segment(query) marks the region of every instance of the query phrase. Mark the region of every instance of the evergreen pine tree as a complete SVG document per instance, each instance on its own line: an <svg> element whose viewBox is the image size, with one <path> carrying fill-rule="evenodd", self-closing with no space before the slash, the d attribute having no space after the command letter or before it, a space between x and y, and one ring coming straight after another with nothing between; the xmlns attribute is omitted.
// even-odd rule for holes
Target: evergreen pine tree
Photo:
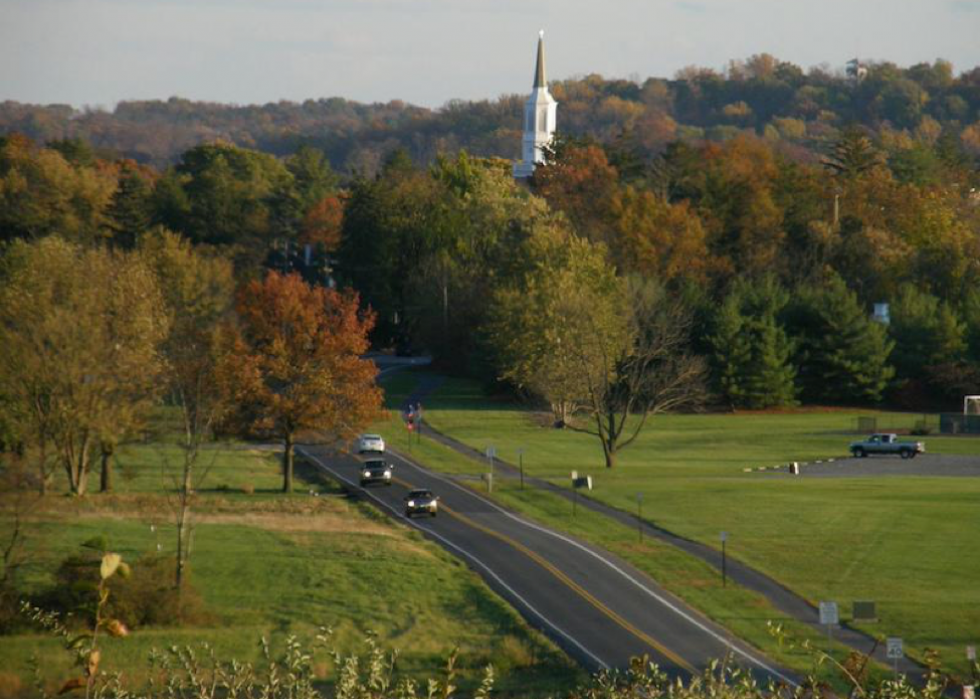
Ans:
<svg viewBox="0 0 980 699"><path fill-rule="evenodd" d="M801 290L791 311L791 326L799 341L797 360L800 365L800 377L805 399L809 402L854 403L874 403L881 400L882 393L896 372L888 363L894 343L888 339L885 326L873 321L841 278L835 276L822 285L808 287Z"/></svg>
<svg viewBox="0 0 980 699"><path fill-rule="evenodd" d="M776 316L772 309L766 309L763 314L751 321L748 326L752 341L752 357L746 372L744 398L745 407L758 408L795 405L797 392L795 383L796 369L791 362L794 353L795 343L788 337L784 328L778 324Z"/></svg>
<svg viewBox="0 0 980 699"><path fill-rule="evenodd" d="M895 341L894 362L901 378L922 379L927 377L929 367L960 360L967 349L965 325L960 321L948 303L940 301L937 297L919 290L910 284L905 284L892 304L890 335Z"/></svg>
<svg viewBox="0 0 980 699"><path fill-rule="evenodd" d="M714 333L707 339L713 350L712 356L717 380L717 390L730 406L734 407L742 404L744 394L743 381L745 372L751 357L751 348L748 341L748 334L743 330L747 320L741 315L740 300L735 293L730 293L718 309L714 321Z"/></svg>
<svg viewBox="0 0 980 699"><path fill-rule="evenodd" d="M795 369L791 361L796 347L777 318L788 299L788 295L771 276L756 283L737 283L719 308L715 321L715 333L710 339L714 354L720 391L734 407L761 408L794 405L796 401Z"/></svg>
<svg viewBox="0 0 980 699"><path fill-rule="evenodd" d="M151 206L152 188L143 176L132 166L124 166L118 181L118 187L111 200L108 211L109 217L109 225L113 232L113 239L116 244L126 248L133 248L138 237L151 226Z"/></svg>

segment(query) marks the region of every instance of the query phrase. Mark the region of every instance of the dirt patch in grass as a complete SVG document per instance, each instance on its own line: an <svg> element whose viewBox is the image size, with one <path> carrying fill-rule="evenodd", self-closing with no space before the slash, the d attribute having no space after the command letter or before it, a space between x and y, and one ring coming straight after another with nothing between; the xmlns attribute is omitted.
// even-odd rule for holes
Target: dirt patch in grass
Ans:
<svg viewBox="0 0 980 699"><path fill-rule="evenodd" d="M195 525L204 524L238 525L282 532L353 533L391 537L399 535L385 520L375 521L352 513L356 506L341 497L300 497L260 498L244 497L230 498L208 495L200 498L192 507L192 518ZM92 496L84 499L71 499L55 496L46 498L31 515L31 520L58 521L80 519L136 520L165 526L172 521L172 509L165 496L138 494Z"/></svg>
<svg viewBox="0 0 980 699"><path fill-rule="evenodd" d="M336 514L329 514L312 517L289 514L263 513L207 513L195 515L195 524L215 524L247 526L282 532L352 533L382 536L397 536L396 532L391 528L359 518L351 518Z"/></svg>

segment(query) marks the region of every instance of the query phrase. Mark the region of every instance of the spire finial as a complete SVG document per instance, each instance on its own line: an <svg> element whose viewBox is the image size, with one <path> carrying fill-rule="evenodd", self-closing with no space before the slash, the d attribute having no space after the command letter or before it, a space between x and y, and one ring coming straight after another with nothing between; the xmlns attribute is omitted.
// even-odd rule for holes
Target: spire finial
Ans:
<svg viewBox="0 0 980 699"><path fill-rule="evenodd" d="M546 87L545 65L543 43L544 30L543 29L539 31L539 41L537 49L537 61L533 87L536 88Z"/></svg>

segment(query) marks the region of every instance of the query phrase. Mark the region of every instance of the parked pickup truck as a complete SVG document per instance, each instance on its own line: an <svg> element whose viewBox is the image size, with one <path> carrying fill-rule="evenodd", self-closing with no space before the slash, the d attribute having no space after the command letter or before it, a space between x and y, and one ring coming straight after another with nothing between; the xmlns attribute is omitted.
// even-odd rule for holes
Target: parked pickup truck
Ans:
<svg viewBox="0 0 980 699"><path fill-rule="evenodd" d="M926 452L924 442L905 442L899 441L896 434L880 433L871 435L864 440L851 443L849 449L854 457L862 458L872 454L898 454L904 459L914 458L917 454Z"/></svg>

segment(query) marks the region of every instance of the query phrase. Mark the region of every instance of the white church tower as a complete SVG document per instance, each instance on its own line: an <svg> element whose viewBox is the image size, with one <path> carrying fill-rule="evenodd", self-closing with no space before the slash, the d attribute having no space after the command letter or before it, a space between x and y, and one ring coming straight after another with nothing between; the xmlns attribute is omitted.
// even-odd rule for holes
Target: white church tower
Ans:
<svg viewBox="0 0 980 699"><path fill-rule="evenodd" d="M557 103L548 90L545 72L543 37L544 33L542 29L539 33L539 40L537 48L537 62L532 90L525 104L522 149L522 160L514 164L513 173L515 178L526 178L532 176L536 164L544 162L543 147L549 144L555 131Z"/></svg>

